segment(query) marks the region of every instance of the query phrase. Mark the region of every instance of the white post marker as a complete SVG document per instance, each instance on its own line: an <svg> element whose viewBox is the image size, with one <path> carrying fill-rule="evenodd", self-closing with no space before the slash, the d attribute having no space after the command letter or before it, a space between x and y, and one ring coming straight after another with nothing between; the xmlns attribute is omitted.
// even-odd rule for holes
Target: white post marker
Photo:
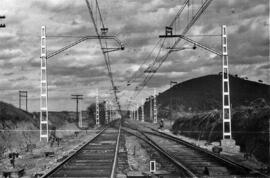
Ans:
<svg viewBox="0 0 270 178"><path fill-rule="evenodd" d="M150 161L150 173L152 173L152 174L156 172L156 161Z"/></svg>

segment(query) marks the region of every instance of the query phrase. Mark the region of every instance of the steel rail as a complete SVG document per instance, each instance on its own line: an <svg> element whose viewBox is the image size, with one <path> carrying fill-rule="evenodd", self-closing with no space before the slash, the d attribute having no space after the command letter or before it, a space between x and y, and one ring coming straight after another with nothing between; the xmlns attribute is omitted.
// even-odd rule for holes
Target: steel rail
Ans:
<svg viewBox="0 0 270 178"><path fill-rule="evenodd" d="M155 132L157 133L149 132L145 132L145 133L154 135L163 137L176 142L184 145L188 147L201 152L210 156L215 159L216 159L229 166L233 167L237 167L250 173L252 172L255 173L259 174L259 175L264 177L268 177L267 175L262 173L258 171L240 164L229 159L223 156L219 155L216 154L212 152L197 146L190 143L179 138L177 138L173 136L167 134L159 131L152 128L148 127L149 128Z"/></svg>
<svg viewBox="0 0 270 178"><path fill-rule="evenodd" d="M197 177L194 173L181 163L174 158L174 156L173 156L163 149L157 144L153 141L147 136L141 132L137 130L135 130L145 137L146 138L143 138L134 133L129 131L124 128L122 128L122 130L142 140L154 148L160 153L168 159L179 168L184 172L186 178L187 177L192 177L196 178ZM134 130L136 129L131 129Z"/></svg>
<svg viewBox="0 0 270 178"><path fill-rule="evenodd" d="M44 175L40 178L46 178L53 174L58 169L72 158L87 145L92 142L100 136L108 127L108 126L104 128L95 136L95 137L86 142L86 143L79 147L79 149L69 156L63 161L59 164L57 165Z"/></svg>
<svg viewBox="0 0 270 178"><path fill-rule="evenodd" d="M121 122L120 120L120 125L118 130L118 134L117 141L115 149L114 159L111 173L110 178L114 178L117 164L118 154L119 148L119 144L121 132Z"/></svg>

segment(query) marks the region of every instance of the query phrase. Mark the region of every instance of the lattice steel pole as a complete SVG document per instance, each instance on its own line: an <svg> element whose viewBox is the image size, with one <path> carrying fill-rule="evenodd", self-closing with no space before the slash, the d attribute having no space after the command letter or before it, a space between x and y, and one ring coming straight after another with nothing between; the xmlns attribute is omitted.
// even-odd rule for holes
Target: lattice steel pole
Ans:
<svg viewBox="0 0 270 178"><path fill-rule="evenodd" d="M107 125L109 123L108 118L108 103L106 99L105 102L105 121Z"/></svg>
<svg viewBox="0 0 270 178"><path fill-rule="evenodd" d="M134 120L135 115L133 105L132 108L132 120Z"/></svg>
<svg viewBox="0 0 270 178"><path fill-rule="evenodd" d="M223 108L223 112L222 116L223 122L223 139L231 139L231 116L230 99L230 95L229 78L229 74L228 57L227 38L227 29L225 25L223 25L222 28L222 66L223 70L222 75L222 82Z"/></svg>
<svg viewBox="0 0 270 178"><path fill-rule="evenodd" d="M112 104L110 100L110 114L109 112L110 121L112 121Z"/></svg>
<svg viewBox="0 0 270 178"><path fill-rule="evenodd" d="M137 119L135 120L139 121L139 105L137 103L136 107L137 105L136 109L138 110L136 110L137 114Z"/></svg>
<svg viewBox="0 0 270 178"><path fill-rule="evenodd" d="M21 109L21 91L19 91L19 109Z"/></svg>
<svg viewBox="0 0 270 178"><path fill-rule="evenodd" d="M141 109L142 107L141 112L142 112L141 121L144 122L144 100L142 98L142 105Z"/></svg>
<svg viewBox="0 0 270 178"><path fill-rule="evenodd" d="M81 127L82 129L83 125L83 118L82 109L80 112L79 123L79 127Z"/></svg>
<svg viewBox="0 0 270 178"><path fill-rule="evenodd" d="M153 118L153 116L152 111L153 113L152 104L152 96L149 97L150 111L150 122Z"/></svg>
<svg viewBox="0 0 270 178"><path fill-rule="evenodd" d="M97 88L96 93L96 126L99 126L100 125L99 114L99 93Z"/></svg>
<svg viewBox="0 0 270 178"><path fill-rule="evenodd" d="M46 35L46 28L47 27L43 26L41 28L41 71L40 96L40 141L44 138L48 141L48 92L47 73L47 56Z"/></svg>
<svg viewBox="0 0 270 178"><path fill-rule="evenodd" d="M157 123L157 107L156 94L156 89L154 89L154 123Z"/></svg>
<svg viewBox="0 0 270 178"><path fill-rule="evenodd" d="M137 116L135 115L137 115L136 110L136 106L134 104L134 119L135 121Z"/></svg>

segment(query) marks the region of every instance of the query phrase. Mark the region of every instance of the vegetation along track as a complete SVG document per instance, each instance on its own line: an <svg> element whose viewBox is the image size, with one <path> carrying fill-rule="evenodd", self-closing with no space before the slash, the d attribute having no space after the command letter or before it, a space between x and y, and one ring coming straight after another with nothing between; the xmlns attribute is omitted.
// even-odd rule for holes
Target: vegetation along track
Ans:
<svg viewBox="0 0 270 178"><path fill-rule="evenodd" d="M193 177L201 177L205 176L216 177L267 177L267 176L257 171L251 169L247 167L243 166L224 157L201 148L177 138L157 131L157 130L146 128L142 128L135 126L129 127L129 133L131 128L133 130L131 133L142 139L155 147L159 152L163 152L163 154L173 162L177 164L186 176Z"/></svg>
<svg viewBox="0 0 270 178"><path fill-rule="evenodd" d="M117 157L121 127L120 122L116 122L115 125L117 125L118 129L111 127L107 127L102 130L99 134L87 143L85 144L73 154L66 159L59 165L52 170L50 172L43 176L43 178L56 177L114 177L116 169Z"/></svg>

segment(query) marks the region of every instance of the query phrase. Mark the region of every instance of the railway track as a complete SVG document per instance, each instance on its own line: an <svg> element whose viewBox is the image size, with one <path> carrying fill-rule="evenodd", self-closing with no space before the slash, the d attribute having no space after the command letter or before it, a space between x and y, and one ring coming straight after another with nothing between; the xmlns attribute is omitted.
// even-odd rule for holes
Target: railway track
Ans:
<svg viewBox="0 0 270 178"><path fill-rule="evenodd" d="M117 162L119 141L121 130L121 125L119 121L117 124L118 128L108 127L103 129L98 135L88 142L82 146L75 152L61 163L41 178L45 178L78 177L95 177L97 178L106 177L106 178L115 176Z"/></svg>
<svg viewBox="0 0 270 178"><path fill-rule="evenodd" d="M136 126L130 127L122 127L125 131L136 136L149 144L154 147L166 157L179 167L182 171L185 177L208 177L206 176L215 177L266 177L268 176L259 172L246 167L239 164L219 155L203 149L182 140L166 134L157 131L153 129L147 128L143 129Z"/></svg>

